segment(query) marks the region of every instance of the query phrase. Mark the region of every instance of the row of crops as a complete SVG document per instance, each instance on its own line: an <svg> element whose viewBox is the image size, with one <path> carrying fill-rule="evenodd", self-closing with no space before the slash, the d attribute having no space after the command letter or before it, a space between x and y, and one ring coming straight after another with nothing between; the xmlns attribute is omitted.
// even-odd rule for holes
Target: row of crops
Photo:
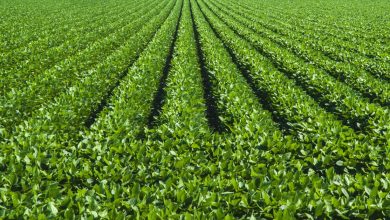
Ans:
<svg viewBox="0 0 390 220"><path fill-rule="evenodd" d="M390 40L390 4L385 1L327 1L201 0L92 1L4 0L0 5L0 218L124 219L128 217L159 219L261 219L385 218L390 215Z"/></svg>

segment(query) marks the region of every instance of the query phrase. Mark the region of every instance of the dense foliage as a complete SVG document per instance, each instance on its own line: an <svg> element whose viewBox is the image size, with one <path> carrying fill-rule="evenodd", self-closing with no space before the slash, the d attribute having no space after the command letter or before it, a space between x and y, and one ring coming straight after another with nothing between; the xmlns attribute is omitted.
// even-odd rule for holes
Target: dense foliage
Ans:
<svg viewBox="0 0 390 220"><path fill-rule="evenodd" d="M122 0L98 1L2 0L0 7L0 218L53 219L123 219L127 218L176 219L349 219L386 218L390 215L390 4L386 1L344 1L188 0Z"/></svg>

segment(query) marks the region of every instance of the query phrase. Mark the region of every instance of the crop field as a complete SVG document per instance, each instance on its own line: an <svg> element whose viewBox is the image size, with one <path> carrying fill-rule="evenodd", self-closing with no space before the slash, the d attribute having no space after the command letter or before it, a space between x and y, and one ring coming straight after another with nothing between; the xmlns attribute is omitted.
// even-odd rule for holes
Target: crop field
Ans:
<svg viewBox="0 0 390 220"><path fill-rule="evenodd" d="M384 219L390 216L390 3L386 0L334 0L326 1L304 0L83 0L0 0L0 219L312 219Z"/></svg>

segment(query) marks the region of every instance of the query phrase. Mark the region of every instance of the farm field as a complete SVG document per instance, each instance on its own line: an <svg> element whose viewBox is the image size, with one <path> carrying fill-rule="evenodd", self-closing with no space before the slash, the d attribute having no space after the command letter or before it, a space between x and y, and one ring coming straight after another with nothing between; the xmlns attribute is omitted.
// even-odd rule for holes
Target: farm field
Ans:
<svg viewBox="0 0 390 220"><path fill-rule="evenodd" d="M366 0L321 1L309 0L288 1L246 0L80 0L0 0L0 219L259 219L384 219L390 215L390 3L385 0L370 1Z"/></svg>

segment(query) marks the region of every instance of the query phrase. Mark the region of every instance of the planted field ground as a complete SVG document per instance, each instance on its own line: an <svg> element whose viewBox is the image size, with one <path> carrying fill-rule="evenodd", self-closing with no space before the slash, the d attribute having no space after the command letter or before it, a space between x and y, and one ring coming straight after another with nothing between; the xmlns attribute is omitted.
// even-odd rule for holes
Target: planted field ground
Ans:
<svg viewBox="0 0 390 220"><path fill-rule="evenodd" d="M390 4L386 1L330 1L200 0L131 0L93 1L3 0L0 5L0 218L99 218L204 219L299 219L384 218L390 215L390 13Z"/></svg>

